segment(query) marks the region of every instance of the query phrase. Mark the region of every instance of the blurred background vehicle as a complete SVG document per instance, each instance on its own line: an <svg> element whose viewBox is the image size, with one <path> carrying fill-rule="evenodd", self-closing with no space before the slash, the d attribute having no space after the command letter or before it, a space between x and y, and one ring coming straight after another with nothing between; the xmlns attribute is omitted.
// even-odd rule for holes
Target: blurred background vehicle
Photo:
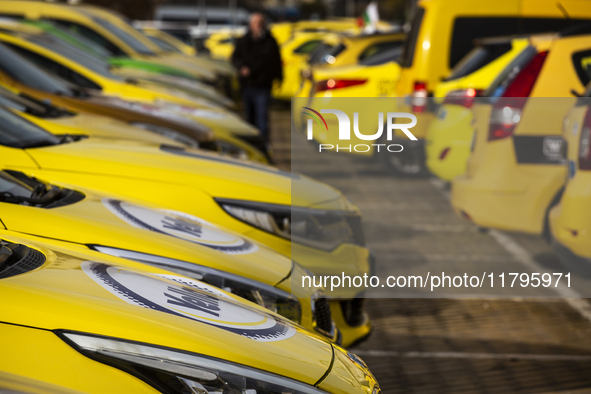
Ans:
<svg viewBox="0 0 591 394"><path fill-rule="evenodd" d="M591 248L589 226L591 213L588 207L591 200L590 182L591 155L591 85L588 85L586 90L567 113L564 119L562 135L565 141L564 157L567 175L565 179L565 185L560 200L551 210L549 214L549 221L551 232L551 239L556 253L570 269L586 277L591 273ZM587 78L591 77L588 66L591 51L587 51L587 56L580 57L581 62L580 73Z"/></svg>
<svg viewBox="0 0 591 394"><path fill-rule="evenodd" d="M492 98L474 106L476 129L473 154L469 157L466 175L455 177L452 184L452 204L460 216L485 228L489 227L540 234L548 232L548 212L560 199L563 189L566 171L561 154L564 142L561 135L564 114L575 101L571 91L582 91L589 81L589 74L576 72L588 61L588 54L591 49L591 37L587 34L571 30L561 34L529 37L529 45L503 70L484 94Z"/></svg>
<svg viewBox="0 0 591 394"><path fill-rule="evenodd" d="M425 140L426 164L430 172L441 179L450 182L457 176L465 173L468 159L471 153L471 144L473 139L472 116L471 108L477 98L482 96L491 84L508 65L512 61L529 45L529 40L525 38L513 38L508 37L484 39L456 65L448 77L438 84L435 92L435 96L443 99L435 112L435 117L429 125Z"/></svg>

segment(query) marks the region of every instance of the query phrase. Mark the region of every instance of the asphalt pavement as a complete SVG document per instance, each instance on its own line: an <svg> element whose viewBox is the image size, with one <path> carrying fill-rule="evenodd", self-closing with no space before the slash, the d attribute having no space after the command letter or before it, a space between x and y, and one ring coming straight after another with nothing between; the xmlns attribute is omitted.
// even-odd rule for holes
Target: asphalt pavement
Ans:
<svg viewBox="0 0 591 394"><path fill-rule="evenodd" d="M544 292L518 289L504 293L497 289L459 289L441 290L434 296L401 289L375 295L365 302L374 326L372 337L352 350L365 360L381 384L384 393L466 393L470 392L499 393L519 392L536 393L576 393L591 392L591 305L586 297L591 297L591 286L580 280L575 291L563 285ZM272 144L277 166L304 173L338 188L359 207L363 215L367 246L376 253L378 275L386 276L392 273L417 273L445 269L455 273L494 267L499 270L521 272L557 272L564 269L545 240L537 236L483 230L460 219L450 207L448 186L430 177L416 179L395 177L370 159L338 154L320 165L313 154L316 148L301 136L291 134L290 111L282 108L272 111Z"/></svg>

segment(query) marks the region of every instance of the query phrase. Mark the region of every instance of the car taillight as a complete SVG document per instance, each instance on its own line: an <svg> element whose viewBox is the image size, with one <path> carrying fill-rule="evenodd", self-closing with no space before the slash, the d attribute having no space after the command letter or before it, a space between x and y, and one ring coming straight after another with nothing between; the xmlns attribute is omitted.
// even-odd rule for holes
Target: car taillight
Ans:
<svg viewBox="0 0 591 394"><path fill-rule="evenodd" d="M530 62L519 73L513 80L505 90L502 97L527 97L529 96L537 78L541 70L548 53L547 50L536 54Z"/></svg>
<svg viewBox="0 0 591 394"><path fill-rule="evenodd" d="M482 90L478 90L471 88L467 89L450 91L444 99L443 104L448 104L459 105L463 106L467 108L471 108L474 102L474 98L481 96L483 92Z"/></svg>
<svg viewBox="0 0 591 394"><path fill-rule="evenodd" d="M579 149L578 166L580 170L591 170L591 111L588 109L586 113L585 119L582 127L579 145Z"/></svg>
<svg viewBox="0 0 591 394"><path fill-rule="evenodd" d="M547 56L548 51L537 53L523 69L517 74L504 91L501 97L493 107L491 114L488 139L489 141L501 139L511 136L516 126L521 119L522 111L537 79Z"/></svg>
<svg viewBox="0 0 591 394"><path fill-rule="evenodd" d="M316 85L316 91L319 92L336 89L349 87L363 84L367 82L367 79L330 79L326 80L319 81Z"/></svg>
<svg viewBox="0 0 591 394"><path fill-rule="evenodd" d="M411 101L412 111L416 113L420 113L424 112L427 108L428 98L428 94L426 82L415 81L414 86L413 92L411 96Z"/></svg>
<svg viewBox="0 0 591 394"><path fill-rule="evenodd" d="M490 141L497 140L509 137L513 134L514 129L521 119L522 110L527 98L511 98L509 99L500 100L497 104L494 105L491 113L490 120L488 140Z"/></svg>

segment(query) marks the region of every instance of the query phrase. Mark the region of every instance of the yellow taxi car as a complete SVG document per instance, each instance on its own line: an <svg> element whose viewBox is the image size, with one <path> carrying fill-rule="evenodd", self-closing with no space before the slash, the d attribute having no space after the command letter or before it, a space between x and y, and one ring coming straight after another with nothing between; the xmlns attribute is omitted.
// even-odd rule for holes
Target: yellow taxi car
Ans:
<svg viewBox="0 0 591 394"><path fill-rule="evenodd" d="M99 185L101 192L112 196L161 206L187 213L251 238L298 262L316 275L332 274L337 270L352 276L370 273L374 263L370 251L366 248L359 210L337 190L301 175L286 172L267 166L176 146L144 144L119 140L115 142L93 138L75 140L58 138L18 116L0 107L0 113L4 126L0 139L0 163L6 169L22 172L54 184L71 185L92 190ZM342 335L345 347L370 334L371 325L358 290L339 288L329 294L333 318Z"/></svg>
<svg viewBox="0 0 591 394"><path fill-rule="evenodd" d="M282 100L289 100L298 93L301 83L301 72L302 66L306 61L309 55L321 44L324 34L315 32L309 33L298 33L293 37L280 45L280 52L283 69L283 80L281 84L277 83L273 85L272 93L273 97Z"/></svg>
<svg viewBox="0 0 591 394"><path fill-rule="evenodd" d="M179 51L184 54L189 56L193 56L197 55L195 48L185 43L181 40L168 33L163 31L156 28L144 28L140 31L149 38L157 45L163 50L169 49L171 51Z"/></svg>
<svg viewBox="0 0 591 394"><path fill-rule="evenodd" d="M575 105L569 110L564 120L562 135L566 142L565 156L567 169L566 184L559 203L550 210L549 221L553 246L555 252L567 266L576 272L588 274L591 260L591 249L589 225L590 211L588 207L591 196L589 188L589 182L591 166L591 98L591 86L587 85L587 91L577 101ZM588 74L588 65L591 58L591 52L588 52L582 60L580 71Z"/></svg>
<svg viewBox="0 0 591 394"><path fill-rule="evenodd" d="M28 236L20 237L0 229L1 242L0 289L3 305L0 315L0 371L87 393L161 393L212 392L223 393L248 392L316 394L379 393L379 386L364 362L354 355L265 309L203 282L143 264L102 255L60 242Z"/></svg>
<svg viewBox="0 0 591 394"><path fill-rule="evenodd" d="M453 67L474 47L475 39L522 34L529 34L555 32L591 19L591 7L585 7L579 0L566 0L559 3L551 0L505 0L481 2L468 0L419 0L412 16L411 27L403 47L400 62L402 68L396 90L399 97L408 97L407 112L414 112L417 117L417 125L413 129L415 135L422 143L411 149L424 150L424 139L428 128L434 117L435 101L424 99L431 96L442 79L448 76ZM424 167L426 163L417 161L416 165ZM405 140L401 138L399 143L405 144ZM414 157L420 157L425 155L418 154Z"/></svg>
<svg viewBox="0 0 591 394"><path fill-rule="evenodd" d="M337 43L331 39L323 41L325 45L322 53L316 55L317 57L316 61L310 64L311 66L322 65L334 66L335 67L354 64L358 63L378 53L397 48L401 46L405 38L404 33L376 33L372 34L363 34L350 36L346 35L339 35Z"/></svg>
<svg viewBox="0 0 591 394"><path fill-rule="evenodd" d="M228 80L235 76L235 71L231 65L226 62L220 62L212 59L206 56L189 56L177 51L170 51L162 48L132 26L129 22L126 17L112 10L89 5L81 5L75 8L80 15L85 16L89 16L94 23L103 27L112 33L122 37L125 36L127 41L134 40L146 47L156 55L156 61L175 67L194 72L213 74L214 78L208 78L215 82L223 82ZM145 55L136 52L135 56L140 56L145 59Z"/></svg>
<svg viewBox="0 0 591 394"><path fill-rule="evenodd" d="M349 114L354 112L368 114L391 112L396 105L396 100L386 99L395 96L395 87L400 68L396 61L400 52L400 47L368 57L357 65L342 66L338 67L322 66L316 67L313 72L305 78L300 91L292 103L292 108L301 107L313 108L317 111L324 109L336 108ZM339 133L315 133L313 137L315 142L335 146L339 144ZM361 116L358 123L360 130L377 130L380 126L378 116ZM302 133L306 133L306 114L294 112L292 119L295 130ZM368 146L368 150L352 151L351 154L370 157L376 154L374 146ZM326 117L327 129L337 130L338 126L336 117ZM378 159L395 160L393 155L377 155ZM369 98L362 101L358 98ZM360 141L363 145L368 141Z"/></svg>
<svg viewBox="0 0 591 394"><path fill-rule="evenodd" d="M77 86L94 91L100 91L103 95L112 97L112 102L128 108L146 107L148 111L170 113L168 116L192 119L212 130L222 145L222 150L237 156L240 151L243 157L266 162L265 156L257 148L262 142L259 131L244 121L236 114L205 101L188 95L180 91L163 89L157 83L128 81L111 73L107 65L94 58L89 58L83 53L54 37L47 35L33 35L18 33L11 35L0 33L0 42L9 47L3 52L14 51L45 70ZM8 83L29 85L33 81L26 76L17 76L12 74L19 73L18 69L7 75L12 78Z"/></svg>
<svg viewBox="0 0 591 394"><path fill-rule="evenodd" d="M471 109L476 97L481 96L494 80L529 44L528 39L494 38L484 40L456 65L448 77L438 84L434 94L435 98L443 98L435 113L435 119L430 123L425 138L426 165L430 172L441 179L450 182L457 176L465 173L467 162L471 152L470 147L473 135L472 122L473 118Z"/></svg>
<svg viewBox="0 0 591 394"><path fill-rule="evenodd" d="M204 221L192 215L155 206L148 206L107 196L79 188L75 190L47 184L18 172L0 172L0 204L2 211L0 218L5 228L17 234L27 234L54 239L94 250L107 255L119 256L169 270L203 281L254 302L334 341L341 340L332 320L328 301L320 290L291 285L300 282L305 270L283 256L254 241Z"/></svg>
<svg viewBox="0 0 591 394"><path fill-rule="evenodd" d="M564 116L574 101L571 90L582 91L589 78L576 71L581 69L581 59L591 48L591 37L572 31L568 33L540 36L532 36L529 40L530 44L502 72L484 95L493 97L486 102L473 105L476 128L474 150L469 160L466 174L455 178L452 183L452 205L460 216L481 226L539 234L548 234L548 210L558 202L562 193L566 171L561 154L564 144L561 133Z"/></svg>
<svg viewBox="0 0 591 394"><path fill-rule="evenodd" d="M208 37L204 42L204 45L210 53L211 57L215 59L225 60L228 61L231 57L234 50L234 41L246 32L243 30L239 30L233 29L231 30L223 30L212 33Z"/></svg>
<svg viewBox="0 0 591 394"><path fill-rule="evenodd" d="M158 56L158 47L147 38L129 26L122 24L113 24L112 20L104 19L111 14L105 11L100 17L93 14L94 7L79 7L62 4L33 1L5 1L0 4L0 12L6 16L36 20L43 20L54 23L58 26L76 31L98 44L108 52L110 56L131 57L140 60L146 60L180 68L200 79L206 81L214 81L216 77L215 71L202 68L188 67L179 62L175 64L173 60L163 56Z"/></svg>

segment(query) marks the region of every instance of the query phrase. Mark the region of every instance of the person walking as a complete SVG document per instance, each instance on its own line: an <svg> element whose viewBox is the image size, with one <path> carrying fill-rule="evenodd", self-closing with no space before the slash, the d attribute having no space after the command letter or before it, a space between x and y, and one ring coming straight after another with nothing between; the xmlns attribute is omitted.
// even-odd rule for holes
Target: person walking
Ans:
<svg viewBox="0 0 591 394"><path fill-rule="evenodd" d="M265 154L269 155L268 147L270 138L269 121L269 111L273 81L278 79L281 84L283 76L280 52L277 42L266 27L264 14L254 13L250 19L248 32L242 37L237 40L231 60L239 75L244 109L247 121L259 129L265 144Z"/></svg>

